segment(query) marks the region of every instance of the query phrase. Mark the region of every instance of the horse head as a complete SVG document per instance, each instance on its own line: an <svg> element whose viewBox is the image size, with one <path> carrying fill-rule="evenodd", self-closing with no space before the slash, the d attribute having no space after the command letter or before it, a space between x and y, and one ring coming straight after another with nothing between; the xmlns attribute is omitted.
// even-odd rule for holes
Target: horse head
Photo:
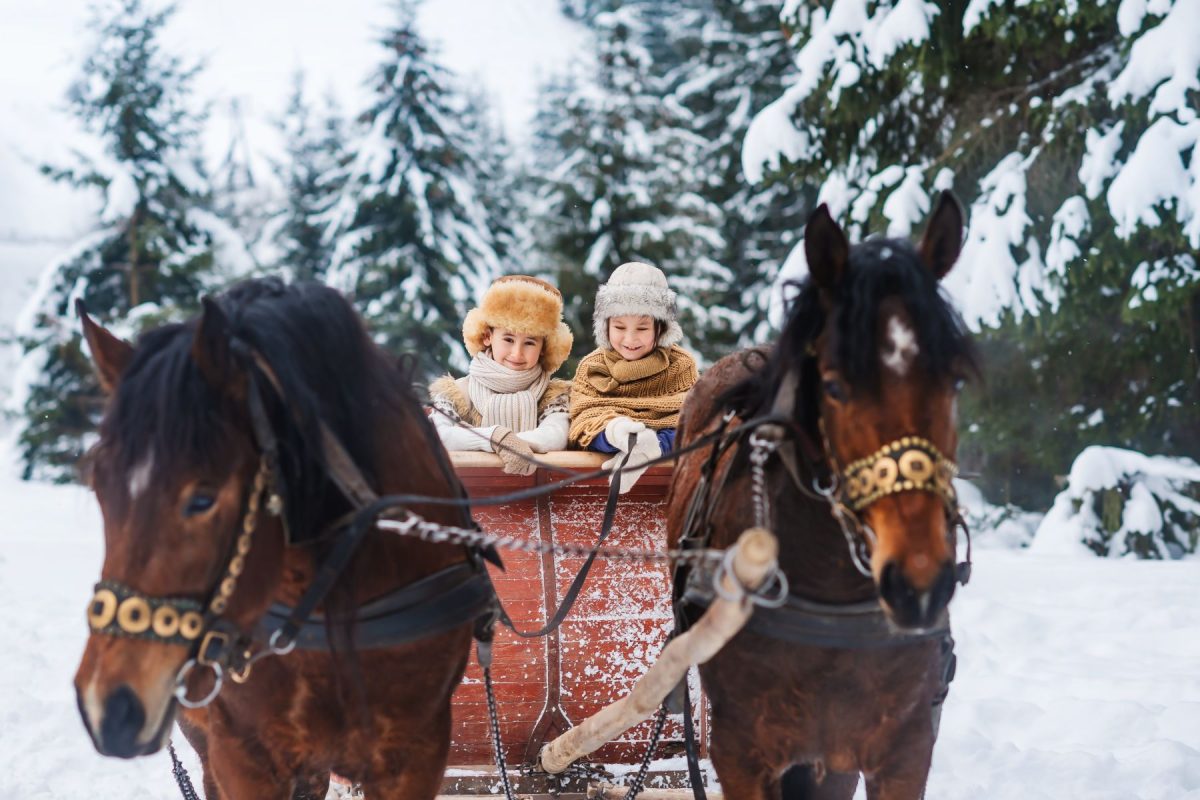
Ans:
<svg viewBox="0 0 1200 800"><path fill-rule="evenodd" d="M876 239L852 246L823 204L813 215L805 231L805 249L811 278L799 297L783 341L803 366L809 409L808 427L824 452L836 489L835 515L866 539L871 551L869 568L884 608L900 627L926 627L938 619L952 596L956 580L953 524L958 512L952 482L957 441L956 398L965 377L974 370L974 359L962 323L940 293L938 282L948 273L959 255L963 231L962 211L948 191L942 194L919 246L897 239Z"/></svg>
<svg viewBox="0 0 1200 800"><path fill-rule="evenodd" d="M212 619L220 615L236 624L252 622L263 611L277 582L283 540L281 522L257 510L265 495L266 470L254 445L247 409L248 373L235 355L225 315L215 302L206 300L202 316L188 324L164 326L143 336L136 349L98 325L80 308L81 322L109 403L88 463L89 481L102 511L106 547L101 576L88 611L91 634L74 682L81 714L99 752L127 758L156 751L163 746L175 717L178 696L191 686L207 692L203 676L187 681L189 659L203 654Z"/></svg>

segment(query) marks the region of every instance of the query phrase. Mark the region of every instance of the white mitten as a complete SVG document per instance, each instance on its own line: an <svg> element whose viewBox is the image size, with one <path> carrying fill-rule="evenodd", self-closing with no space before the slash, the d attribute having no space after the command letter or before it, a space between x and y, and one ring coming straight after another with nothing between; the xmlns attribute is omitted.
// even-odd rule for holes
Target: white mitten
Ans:
<svg viewBox="0 0 1200 800"><path fill-rule="evenodd" d="M536 453L541 454L549 452L549 449L539 440L528 434L515 434L521 441L528 445L531 450Z"/></svg>
<svg viewBox="0 0 1200 800"><path fill-rule="evenodd" d="M644 423L635 421L625 416L616 416L605 425L605 435L610 445L622 451L627 451L630 434L636 434L646 429Z"/></svg>
<svg viewBox="0 0 1200 800"><path fill-rule="evenodd" d="M647 469L646 463L662 455L661 447L655 431L644 429L636 433L636 440L625 468L621 473L619 494L623 494L633 487ZM616 469L624 456L623 452L619 452L602 465L607 469Z"/></svg>

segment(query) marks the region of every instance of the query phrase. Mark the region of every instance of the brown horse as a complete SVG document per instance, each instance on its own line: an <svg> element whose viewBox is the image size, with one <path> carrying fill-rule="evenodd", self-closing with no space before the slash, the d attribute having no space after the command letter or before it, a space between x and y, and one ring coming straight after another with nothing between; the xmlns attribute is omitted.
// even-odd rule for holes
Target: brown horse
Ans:
<svg viewBox="0 0 1200 800"><path fill-rule="evenodd" d="M268 641L289 611L272 605L296 606L349 531L337 523L375 491L455 497L462 491L401 367L372 342L350 305L334 291L315 285L286 286L276 281L251 281L206 304L199 318L149 331L132 348L82 314L84 330L109 402L90 461L90 481L103 512L106 547L101 579L89 611L90 635L75 681L81 715L97 749L106 756L133 757L162 749L177 718L200 757L208 800L325 797L331 770L361 783L370 798L431 799L438 792L448 754L452 695L463 674L472 637L471 610L426 626L415 638L396 634L442 596L428 590L431 581L479 587L481 569L466 549L369 530L343 573L333 569L332 590L320 606L325 624L309 623L293 637ZM417 506L413 510L432 520L459 526L470 520L462 510ZM382 608L408 605L412 613L389 618Z"/></svg>
<svg viewBox="0 0 1200 800"><path fill-rule="evenodd" d="M805 228L805 248L811 275L800 287L777 345L736 354L719 361L691 391L680 425L681 446L736 422L724 418L728 409L744 420L767 413L787 421L759 431L769 526L780 538L780 563L792 590L783 609L758 608L746 629L700 671L712 708L711 756L726 796L743 800L852 797L861 772L871 800L915 800L923 795L935 736L934 709L944 691L950 654L947 606L955 587L953 459L957 441L954 403L963 378L974 370L974 358L960 320L939 294L938 282L958 258L964 225L958 203L943 193L920 246L886 238L852 246L822 205ZM668 529L672 547L682 538L724 549L755 520L753 445L746 437L716 456L703 449L680 457L669 503Z"/></svg>

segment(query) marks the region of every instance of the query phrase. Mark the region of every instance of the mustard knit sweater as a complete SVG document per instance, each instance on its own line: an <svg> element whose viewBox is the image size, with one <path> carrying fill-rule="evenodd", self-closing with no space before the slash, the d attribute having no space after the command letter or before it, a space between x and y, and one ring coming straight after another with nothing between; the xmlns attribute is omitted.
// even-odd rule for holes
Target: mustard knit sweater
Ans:
<svg viewBox="0 0 1200 800"><path fill-rule="evenodd" d="M580 362L572 385L570 404L571 419L569 435L570 444L583 448L587 447L614 417L623 416L645 423L648 428L658 430L677 427L681 407L687 392L698 379L696 363L692 356L681 348L674 346L670 348L658 348L652 353L636 361L626 361L611 348L596 349Z"/></svg>

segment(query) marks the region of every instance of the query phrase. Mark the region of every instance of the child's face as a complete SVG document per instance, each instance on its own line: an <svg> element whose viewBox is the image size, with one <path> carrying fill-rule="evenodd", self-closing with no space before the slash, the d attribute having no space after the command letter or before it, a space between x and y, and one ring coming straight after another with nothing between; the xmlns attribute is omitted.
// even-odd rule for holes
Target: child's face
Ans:
<svg viewBox="0 0 1200 800"><path fill-rule="evenodd" d="M498 328L486 333L483 340L484 347L490 347L493 360L513 370L522 371L532 368L538 363L543 347L543 338Z"/></svg>
<svg viewBox="0 0 1200 800"><path fill-rule="evenodd" d="M656 342L654 319L647 315L626 315L610 318L608 324L608 336L611 347L627 361L633 361L644 357L654 350Z"/></svg>

